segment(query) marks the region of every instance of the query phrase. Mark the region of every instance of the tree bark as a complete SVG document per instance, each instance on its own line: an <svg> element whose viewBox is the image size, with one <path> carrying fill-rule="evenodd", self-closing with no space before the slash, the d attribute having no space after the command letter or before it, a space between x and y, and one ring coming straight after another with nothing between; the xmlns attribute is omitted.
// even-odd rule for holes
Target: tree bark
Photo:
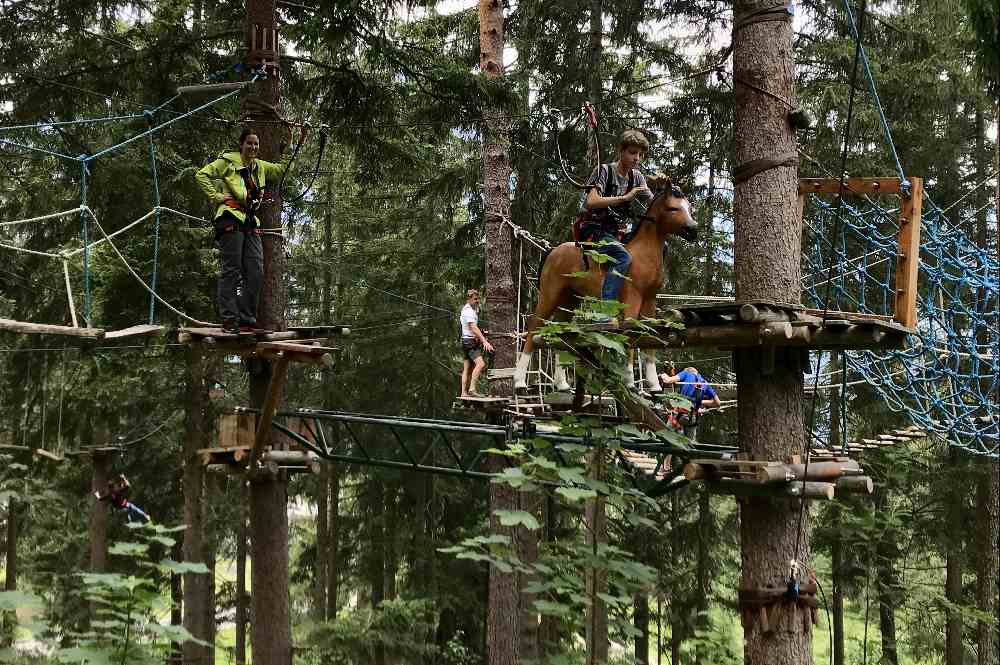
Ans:
<svg viewBox="0 0 1000 665"><path fill-rule="evenodd" d="M962 536L959 529L946 533L945 566L946 570L945 587L945 598L956 606L963 603L962 575L963 571L962 548ZM945 631L945 665L962 665L964 648L963 639L964 629L961 613L957 610L950 610L946 612ZM961 484L952 482L946 494L947 506L946 510L949 516L949 524L962 524L964 517L964 492ZM950 468L952 479L959 477L958 467L959 459L956 449L949 448L947 453L946 468Z"/></svg>
<svg viewBox="0 0 1000 665"><path fill-rule="evenodd" d="M707 633L711 627L711 623L709 615L709 603L712 592L712 577L711 552L714 528L714 518L711 507L711 495L706 488L701 488L699 496L697 575L699 592L696 607L698 614L695 624L698 632L702 634ZM695 651L695 665L702 665L708 662L709 656L706 652L706 647L700 641Z"/></svg>
<svg viewBox="0 0 1000 665"><path fill-rule="evenodd" d="M171 601L170 612L172 626L183 626L183 579L181 574L173 573L170 579L170 597ZM175 643L171 645L168 661L171 665L181 665L183 661L183 646ZM183 543L175 543L172 554L175 560L183 560Z"/></svg>
<svg viewBox="0 0 1000 665"><path fill-rule="evenodd" d="M329 536L329 496L331 467L329 463L324 463L316 480L316 501L317 505L316 522L316 543L313 612L315 621L324 621L326 618L328 579L327 565L330 557Z"/></svg>
<svg viewBox="0 0 1000 665"><path fill-rule="evenodd" d="M249 499L248 489L245 484L241 484L239 492L240 509L239 514L239 521L236 531L236 542L235 637L235 665L246 665L246 644L248 617L248 597L246 591L246 574L248 534L248 521Z"/></svg>
<svg viewBox="0 0 1000 665"><path fill-rule="evenodd" d="M997 622L1000 617L1000 587L998 583L998 552L1000 548L1000 462L993 460L982 460L983 469L977 483L977 608L993 617L993 623L981 620L977 622L976 639L979 665L1000 665L1000 658Z"/></svg>
<svg viewBox="0 0 1000 665"><path fill-rule="evenodd" d="M897 556L896 545L896 534L891 530L886 530L876 547L877 559L876 569L879 609L879 617L882 646L882 665L898 665L899 661L896 634L895 607L899 582L895 566ZM875 497L876 510L882 512L886 511L888 504L887 489L876 490Z"/></svg>
<svg viewBox="0 0 1000 665"><path fill-rule="evenodd" d="M107 566L108 542L107 544L108 512L107 503L95 500L90 522L90 572L106 572ZM104 495L107 491L108 481L110 475L112 457L107 453L95 450L92 454L93 473L92 478L92 491L97 491Z"/></svg>
<svg viewBox="0 0 1000 665"><path fill-rule="evenodd" d="M284 476L267 474L253 478L250 484L250 523L252 568L251 585L252 616L251 633L252 662L268 665L290 665L292 659L289 590L289 545L287 511L287 482ZM276 65L266 63L267 79L256 84L255 95L244 97L244 111L260 141L260 158L278 162L286 136L276 111L280 105L280 73ZM284 284L284 247L280 238L267 234L262 236L264 274L258 309L258 322L262 327L277 331L285 330L286 294ZM261 55L277 60L278 44L275 0L249 0L247 4L246 37L249 50L255 40L273 38L273 53ZM251 404L258 409L263 405L272 374L272 363L258 360L251 363L250 382ZM261 205L260 220L263 229L282 230L280 192L273 192L273 202ZM285 443L271 431L265 444L280 450Z"/></svg>
<svg viewBox="0 0 1000 665"><path fill-rule="evenodd" d="M18 579L18 553L19 531L19 502L12 496L8 501L6 530L5 575L4 591L16 591Z"/></svg>
<svg viewBox="0 0 1000 665"><path fill-rule="evenodd" d="M599 598L598 594L607 593L607 576L605 572L593 568L586 570L586 593L588 600L586 619L586 636L587 654L586 665L601 665L607 662L609 651L607 603ZM607 542L606 499L600 495L596 498L586 500L585 509L586 542L596 558L599 547ZM599 446L592 455L591 475L600 482L604 480L605 449Z"/></svg>
<svg viewBox="0 0 1000 665"><path fill-rule="evenodd" d="M510 167L507 149L509 138L509 122L501 108L490 108L485 113L483 144L484 213L486 236L486 300L489 306L491 332L495 333L492 339L495 348L494 361L497 368L514 367L515 345L513 337L501 334L516 331L515 288L512 269L513 237L511 227L506 222L510 214ZM487 617L487 639L488 665L514 665L519 662L519 609L518 582L514 574L504 573L490 566ZM479 0L480 35L480 68L488 78L495 79L504 75L504 6L497 0ZM505 484L492 482L489 489L490 531L510 537L511 548L516 548L516 533L514 529L501 528L495 510L516 510L518 506L517 492ZM490 393L498 395L509 395L512 391L512 379L490 382ZM489 463L492 470L501 471L505 462L502 457L494 457Z"/></svg>
<svg viewBox="0 0 1000 665"><path fill-rule="evenodd" d="M330 507L329 528L330 532L329 555L329 560L327 576L327 591L326 596L327 602L326 615L328 619L336 619L338 608L340 554L340 516L339 507L341 466L334 463L327 463L331 467L330 488Z"/></svg>
<svg viewBox="0 0 1000 665"><path fill-rule="evenodd" d="M841 521L840 506L834 509L831 552L832 594L831 608L833 639L833 665L845 665L844 601L843 576L844 569L842 540L840 535ZM831 393L831 428L830 447L835 453L842 448L841 396L839 387L834 387ZM832 369L844 369L842 364L833 365Z"/></svg>
<svg viewBox="0 0 1000 665"><path fill-rule="evenodd" d="M758 87L794 104L794 68L791 19L742 23L741 18L775 6L770 0L739 0L734 4L733 59L736 104L734 128L736 169L759 159L781 160L797 154L793 132L786 119L788 108L772 96L759 93ZM801 224L797 211L798 181L796 165L772 167L735 184L734 208L735 228L734 256L737 300L800 301L801 279L800 256ZM781 460L802 451L804 441L802 368L798 351L778 349L773 372L766 366L759 348L734 352L739 404L738 418L741 448L753 460ZM807 507L803 501L748 498L740 502L742 565L742 589L785 588L792 560L807 565L810 552ZM788 665L811 664L811 626L800 610L787 606L777 630L764 633L757 618L747 622L744 628L744 654L747 665L781 662Z"/></svg>
<svg viewBox="0 0 1000 665"><path fill-rule="evenodd" d="M187 527L183 533L183 559L188 562L205 563L204 522L204 469L197 454L198 449L209 448L207 421L209 383L206 379L206 363L204 355L197 347L189 346L187 350L187 366L188 372L183 461L184 522ZM183 577L183 625L197 640L208 641L207 627L204 619L207 609L209 576L203 574L185 573ZM215 647L206 647L194 642L186 642L181 646L185 665L203 665Z"/></svg>

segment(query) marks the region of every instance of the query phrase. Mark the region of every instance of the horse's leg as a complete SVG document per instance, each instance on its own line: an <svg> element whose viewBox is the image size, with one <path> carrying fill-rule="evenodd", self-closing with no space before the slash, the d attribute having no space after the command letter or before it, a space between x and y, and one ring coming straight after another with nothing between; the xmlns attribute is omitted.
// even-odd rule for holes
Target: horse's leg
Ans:
<svg viewBox="0 0 1000 665"><path fill-rule="evenodd" d="M554 289L548 292L544 289L540 291L539 300L534 313L529 319L526 328L526 336L524 345L515 365L514 380L514 390L527 389L527 373L534 348L533 334L544 319L549 318L558 305L562 297L559 289Z"/></svg>
<svg viewBox="0 0 1000 665"><path fill-rule="evenodd" d="M655 354L647 352L641 352L642 368L642 374L645 380L646 386L651 393L660 393L663 389L659 381L657 372ZM655 295L651 298L644 299L640 308L640 316L643 318L650 318L655 316Z"/></svg>

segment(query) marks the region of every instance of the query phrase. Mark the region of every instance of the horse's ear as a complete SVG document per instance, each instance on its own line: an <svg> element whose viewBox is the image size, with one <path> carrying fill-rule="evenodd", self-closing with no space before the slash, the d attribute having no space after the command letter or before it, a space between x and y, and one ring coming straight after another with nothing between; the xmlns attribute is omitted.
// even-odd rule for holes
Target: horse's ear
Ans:
<svg viewBox="0 0 1000 665"><path fill-rule="evenodd" d="M672 184L670 176L661 172L654 175L649 176L646 178L647 184L652 191L662 191L671 190Z"/></svg>

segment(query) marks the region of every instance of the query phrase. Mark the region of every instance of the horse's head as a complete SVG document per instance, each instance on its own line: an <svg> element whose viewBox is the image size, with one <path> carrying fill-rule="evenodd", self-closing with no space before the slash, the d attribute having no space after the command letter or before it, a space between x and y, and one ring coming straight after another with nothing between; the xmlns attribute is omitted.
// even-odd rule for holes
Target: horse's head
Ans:
<svg viewBox="0 0 1000 665"><path fill-rule="evenodd" d="M661 174L646 177L647 183L654 195L645 216L655 222L659 231L664 235L679 235L689 241L693 241L697 235L698 225L692 217L690 203L684 194L671 180L669 176Z"/></svg>

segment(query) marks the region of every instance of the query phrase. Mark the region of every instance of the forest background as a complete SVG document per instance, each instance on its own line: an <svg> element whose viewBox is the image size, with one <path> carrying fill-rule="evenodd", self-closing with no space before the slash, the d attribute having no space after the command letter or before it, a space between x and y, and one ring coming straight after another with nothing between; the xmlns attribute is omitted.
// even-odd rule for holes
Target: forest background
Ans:
<svg viewBox="0 0 1000 665"><path fill-rule="evenodd" d="M446 419L458 388L457 315L467 288L485 286L481 138L484 110L500 105L510 117L511 217L516 224L555 243L567 239L580 196L561 173L556 143L578 180L591 170L581 104L593 101L601 120L602 161L611 161L614 139L623 128L642 127L653 140L646 171L668 171L689 195L702 232L697 242L669 241L665 293L732 296L731 137L733 94L726 63L731 3L708 1L581 3L523 0L507 7L507 76L492 82L479 73L479 20L475 5L280 1L284 116L330 126L330 140L320 160L315 128L284 188L287 199L313 184L303 200L283 207L289 323L339 322L353 328L331 373L292 369L287 405ZM481 662L485 645L486 567L439 551L487 531L486 484L361 467L327 467L319 477L295 478L288 488L294 506L292 598L296 639L304 658L333 652L347 662ZM846 662L997 663L976 646L977 622L998 622L976 605L979 548L974 525L987 508L972 490L997 462L950 452L939 442L928 440L871 456L865 463L878 488L873 498L814 509L818 573L847 598ZM5 334L0 339L0 444L40 447L56 454L105 443L131 442L114 464L135 482L135 500L163 525L184 522L183 449L191 428L193 395L211 388L211 410L196 414L202 424L246 400L246 374L239 363L213 363L198 380L183 346L166 339L132 346L85 349ZM0 25L0 123L6 126L140 113L174 96L177 85L237 79L244 42L242 2L1 1ZM995 247L996 93L966 4L868 1L863 36L901 161L941 203L964 199L949 216L983 246ZM639 633L613 632L617 659L633 654L644 662L740 662L734 592L740 559L733 501L691 491L663 499L646 547L630 554L656 570L656 583L612 611ZM78 573L88 568L88 465L9 462L0 472L7 551L17 553L16 578L7 559L5 583L45 594L49 625L69 636L88 612ZM797 2L795 53L799 104L818 121L799 135L802 177L831 175L838 169L855 49L839 2ZM142 275L151 275L156 253L159 295L191 316L212 321L217 260L206 224L165 216L156 243L150 225L122 236L118 246ZM211 214L193 179L194 169L235 146L240 124L235 100L184 119L154 137L162 205L199 217ZM80 173L63 160L0 144L0 222L70 209L80 204ZM151 210L154 198L147 143L139 142L92 165L87 202L111 233ZM47 258L5 251L0 270L0 316L25 321L68 324L62 272ZM224 634L236 604L229 564L237 557L242 491L233 479L209 483L204 562L221 562L211 602ZM108 330L145 322L151 315L150 299L111 252L101 249L90 259L93 321ZM2 137L69 155L89 154L145 129L138 120L5 132ZM860 79L846 166L851 175L893 175L876 108ZM856 385L848 396L849 433L858 437L909 424L882 406L876 387ZM79 220L2 231L20 246L39 250L78 247ZM729 355L678 351L661 357L725 383L733 380ZM580 657L570 620L546 627L550 656ZM730 410L707 420L703 438L724 441L736 423ZM815 638L819 657L830 655L825 615ZM179 598L179 584L164 573L154 579L163 593ZM580 530L571 507L549 530ZM617 543L644 536L635 524L622 524ZM177 325L178 319L157 304L154 321ZM819 400L821 423L833 418L826 392ZM161 119L185 110L182 99L159 113ZM537 269L539 255L526 252L527 270ZM123 526L113 525L112 540L128 536ZM238 652L219 650L218 663ZM69 278L83 283L79 264Z"/></svg>

